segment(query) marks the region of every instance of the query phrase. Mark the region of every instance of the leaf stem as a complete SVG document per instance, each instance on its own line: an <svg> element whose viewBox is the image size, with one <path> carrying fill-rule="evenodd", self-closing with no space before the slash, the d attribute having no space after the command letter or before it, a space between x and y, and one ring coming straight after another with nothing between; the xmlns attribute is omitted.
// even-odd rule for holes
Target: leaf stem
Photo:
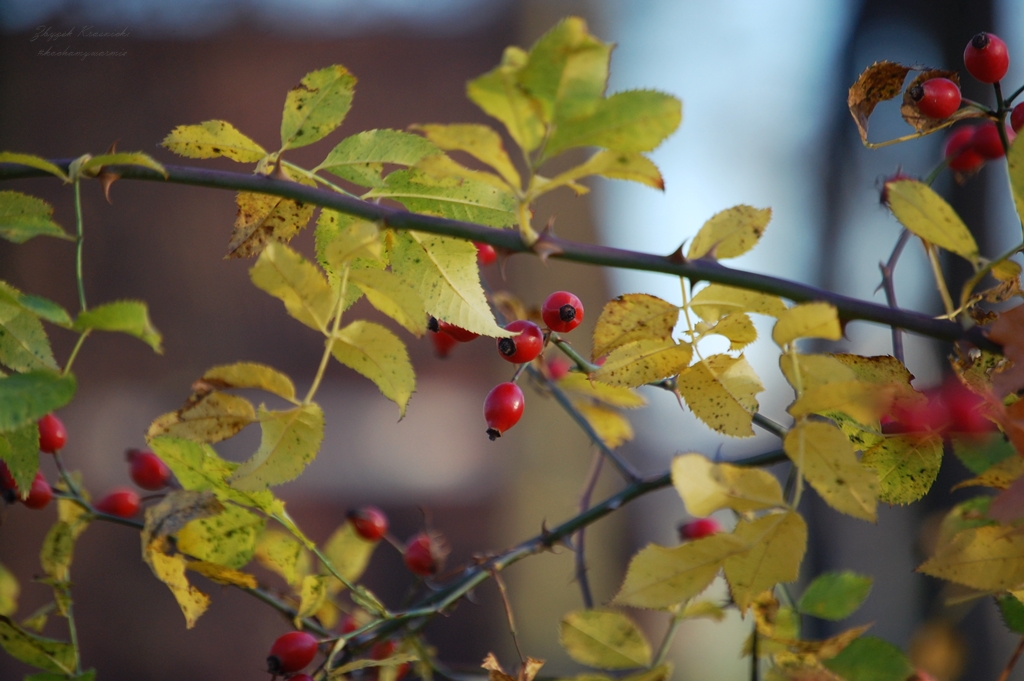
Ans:
<svg viewBox="0 0 1024 681"><path fill-rule="evenodd" d="M67 375L70 371L73 364L85 340L91 334L91 329L86 329L80 334L72 351L69 356L65 366L62 372L62 375Z"/></svg>
<svg viewBox="0 0 1024 681"><path fill-rule="evenodd" d="M74 200L76 216L76 280L81 311L85 312L87 309L84 286L83 271L84 224L82 206L81 204L80 179L77 175L74 181Z"/></svg>
<svg viewBox="0 0 1024 681"><path fill-rule="evenodd" d="M317 174L313 171L304 168L287 161L281 160L281 165L294 171L341 194L354 198L358 198L357 196Z"/></svg>
<svg viewBox="0 0 1024 681"><path fill-rule="evenodd" d="M938 259L938 255L934 245L926 241L922 240L927 255L934 275L937 287L942 298L947 315L951 317L955 314L956 307L952 300Z"/></svg>
<svg viewBox="0 0 1024 681"><path fill-rule="evenodd" d="M568 343L552 332L550 335L551 341L558 349L575 362L578 368L583 372L589 374L598 371L601 367L598 365L590 363L584 358Z"/></svg>
<svg viewBox="0 0 1024 681"><path fill-rule="evenodd" d="M335 307L333 324L316 374L308 392L303 401L304 405L309 405L318 390L328 364L339 327L342 316L350 269L350 265L346 264L344 270L340 287L338 301Z"/></svg>
<svg viewBox="0 0 1024 681"><path fill-rule="evenodd" d="M672 612L672 616L665 634L650 666L652 668L656 667L664 663L677 630L682 620L680 613L681 606L677 606Z"/></svg>

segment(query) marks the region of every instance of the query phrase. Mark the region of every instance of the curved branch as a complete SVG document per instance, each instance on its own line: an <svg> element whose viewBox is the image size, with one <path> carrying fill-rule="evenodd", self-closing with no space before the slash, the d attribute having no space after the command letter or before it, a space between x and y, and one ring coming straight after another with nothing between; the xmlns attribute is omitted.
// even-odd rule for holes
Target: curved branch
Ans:
<svg viewBox="0 0 1024 681"><path fill-rule="evenodd" d="M933 318L917 312L893 308L827 291L797 282L730 268L710 259L688 260L679 255L663 256L561 239L546 233L541 238L543 251L552 257L577 262L627 269L655 272L755 290L780 296L796 302L825 301L835 305L842 321L861 320L897 327L929 337L952 342L965 339L984 349L1000 351L1000 347L987 339L977 326L966 330L955 322ZM361 200L334 192L266 176L173 165L167 165L167 178L155 171L139 166L111 166L107 169L125 179L146 180L268 194L310 203L381 223L393 229L413 230L482 242L513 252L526 252L534 250L522 241L517 230L496 229L470 223L414 213ZM33 168L12 164L0 164L0 180L53 176ZM55 160L56 165L66 168L70 160Z"/></svg>

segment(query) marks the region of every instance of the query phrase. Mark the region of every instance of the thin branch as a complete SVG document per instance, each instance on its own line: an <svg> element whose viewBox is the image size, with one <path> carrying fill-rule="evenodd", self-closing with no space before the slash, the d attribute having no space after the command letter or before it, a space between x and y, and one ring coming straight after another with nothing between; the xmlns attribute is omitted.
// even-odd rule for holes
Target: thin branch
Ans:
<svg viewBox="0 0 1024 681"><path fill-rule="evenodd" d="M512 608L504 582L496 570L492 569L491 576L494 580L498 588L504 607L506 613L509 630L522 665L526 665L526 659L522 651L518 638Z"/></svg>
<svg viewBox="0 0 1024 681"><path fill-rule="evenodd" d="M889 307L827 291L797 282L726 267L711 259L687 260L683 258L657 255L565 240L547 234L544 238L544 250L554 258L603 266L662 273L770 293L798 302L823 301L833 304L844 321L859 320L900 327L908 331L950 342L966 339L984 349L999 351L999 347L987 339L979 328L964 329L956 322L932 318L921 313ZM496 229L470 223L419 214L352 198L332 191L265 176L168 165L166 178L158 172L139 166L110 166L109 171L118 173L122 179L146 180L270 194L313 204L381 223L393 229L413 230L482 242L514 252L525 252L534 250L523 241L516 230ZM0 164L0 181L32 177L52 177L43 171L14 164ZM56 164L66 168L70 160L57 160Z"/></svg>
<svg viewBox="0 0 1024 681"><path fill-rule="evenodd" d="M588 577L585 556L585 528L581 528L575 535L574 545L576 578L581 590L581 595L586 609L592 609L594 605ZM604 459L600 451L595 453L591 467L584 490L580 497L579 512L582 513L588 510L593 492L599 479Z"/></svg>
<svg viewBox="0 0 1024 681"><path fill-rule="evenodd" d="M1016 649L998 678L997 681L1007 681L1010 674L1016 665L1024 649L1024 637L1022 637Z"/></svg>
<svg viewBox="0 0 1024 681"><path fill-rule="evenodd" d="M752 416L752 422L756 425L780 438L784 439L788 432L787 428L760 413L755 412Z"/></svg>
<svg viewBox="0 0 1024 681"><path fill-rule="evenodd" d="M885 292L888 305L894 309L898 309L894 284L894 273L896 265L911 235L910 231L904 228L888 261L879 265L882 276L882 287ZM891 326L893 354L901 363L905 364L904 348L901 328L897 326Z"/></svg>
<svg viewBox="0 0 1024 681"><path fill-rule="evenodd" d="M665 634L651 664L652 668L660 665L665 661L677 630L683 618L680 615L681 606L677 606L677 608L671 612L672 616Z"/></svg>

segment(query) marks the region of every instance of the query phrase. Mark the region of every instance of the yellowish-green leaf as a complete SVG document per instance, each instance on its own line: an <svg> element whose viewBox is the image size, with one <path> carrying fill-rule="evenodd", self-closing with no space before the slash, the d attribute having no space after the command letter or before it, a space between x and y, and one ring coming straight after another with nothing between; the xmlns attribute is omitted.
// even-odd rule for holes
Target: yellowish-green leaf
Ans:
<svg viewBox="0 0 1024 681"><path fill-rule="evenodd" d="M594 329L592 354L595 358L606 354L630 342L644 340L671 341L671 334L678 320L679 307L654 296L646 294L627 294L618 297L605 305Z"/></svg>
<svg viewBox="0 0 1024 681"><path fill-rule="evenodd" d="M238 362L230 365L221 365L210 369L202 376L204 381L219 389L226 389L230 388L241 389L249 388L264 390L295 403L295 389L290 377L266 365L248 362Z"/></svg>
<svg viewBox="0 0 1024 681"><path fill-rule="evenodd" d="M0 460L5 463L23 497L29 493L31 486L39 467L39 431L37 424L33 421L11 431L0 433Z"/></svg>
<svg viewBox="0 0 1024 681"><path fill-rule="evenodd" d="M480 282L476 248L472 243L462 240L413 232L395 234L395 244L391 256L392 270L415 288L423 301L426 311L436 318L481 335L503 337L512 335L497 325Z"/></svg>
<svg viewBox="0 0 1024 681"><path fill-rule="evenodd" d="M734 358L720 353L707 358L688 368L679 375L677 383L679 392L694 415L711 428L721 433L735 437L748 437L753 435L752 416L758 411L757 394L765 390L759 378L744 357Z"/></svg>
<svg viewBox="0 0 1024 681"><path fill-rule="evenodd" d="M841 678L856 681L904 681L914 674L914 666L902 651L891 643L875 637L865 636L853 641L834 657L825 660L821 663Z"/></svg>
<svg viewBox="0 0 1024 681"><path fill-rule="evenodd" d="M43 670L70 676L75 672L76 651L72 644L36 635L24 630L6 616L0 615L0 645L9 655L22 662Z"/></svg>
<svg viewBox="0 0 1024 681"><path fill-rule="evenodd" d="M198 442L215 443L233 436L258 419L251 403L242 397L214 391L205 395L193 396L179 411L163 414L152 422L147 433L147 437L166 435L186 438Z"/></svg>
<svg viewBox="0 0 1024 681"><path fill-rule="evenodd" d="M727 557L724 563L724 571L734 600L743 612L747 609L755 596L779 583L795 581L799 575L799 568L807 545L807 525L797 512L788 511L781 513L773 513L752 521L740 519L733 534L751 546L748 552Z"/></svg>
<svg viewBox="0 0 1024 681"><path fill-rule="evenodd" d="M44 540L40 552L40 563L45 574L56 582L66 582L69 578L69 571L73 558L74 541L77 535L68 523L59 521L50 528Z"/></svg>
<svg viewBox="0 0 1024 681"><path fill-rule="evenodd" d="M190 158L213 158L222 156L241 163L255 163L266 155L266 151L258 144L239 131L228 122L220 120L209 120L200 124L176 126L162 142L162 146L179 155Z"/></svg>
<svg viewBox="0 0 1024 681"><path fill-rule="evenodd" d="M773 339L780 347L800 338L822 338L828 340L839 340L842 336L842 330L840 325L836 308L829 303L817 302L801 304L787 310L778 316L778 321L773 330Z"/></svg>
<svg viewBox="0 0 1024 681"><path fill-rule="evenodd" d="M893 386L873 384L858 380L825 383L805 389L798 399L787 409L793 417L798 419L809 414L819 414L835 411L842 412L862 424L869 425L877 422L880 416L890 411L895 390Z"/></svg>
<svg viewBox="0 0 1024 681"><path fill-rule="evenodd" d="M771 208L759 209L746 205L740 205L718 212L704 224L691 243L687 253L687 258L694 259L710 254L717 259L731 258L744 254L755 246L763 234L771 218Z"/></svg>
<svg viewBox="0 0 1024 681"><path fill-rule="evenodd" d="M398 201L410 211L497 227L505 227L515 223L517 202L514 194L508 189L503 190L493 184L487 183L474 179L445 176L440 177L417 169L393 171L384 178L384 187L372 189L363 198L384 198Z"/></svg>
<svg viewBox="0 0 1024 681"><path fill-rule="evenodd" d="M0 292L0 363L15 371L23 372L38 369L58 370L47 335L38 316L18 305L9 297Z"/></svg>
<svg viewBox="0 0 1024 681"><path fill-rule="evenodd" d="M309 553L300 542L290 535L276 530L265 530L260 536L257 542L255 556L262 565L284 578L287 583L294 587L300 585L304 577L311 572L311 559Z"/></svg>
<svg viewBox="0 0 1024 681"><path fill-rule="evenodd" d="M125 300L100 305L80 313L74 322L73 329L83 331L87 329L125 333L141 340L152 348L157 354L162 354L162 336L150 321L146 302Z"/></svg>
<svg viewBox="0 0 1024 681"><path fill-rule="evenodd" d="M144 167L158 172L166 178L167 174L162 165L150 156L142 152L120 152L116 153L106 154L89 157L78 167L78 171L87 176L94 176L100 172L103 167L114 165L132 165Z"/></svg>
<svg viewBox="0 0 1024 681"><path fill-rule="evenodd" d="M777 317L787 311L784 302L777 296L719 284L710 284L694 295L690 302L690 308L703 320L709 323L715 323L725 316L738 312L754 313Z"/></svg>
<svg viewBox="0 0 1024 681"><path fill-rule="evenodd" d="M255 552L256 539L265 526L265 519L236 505L228 505L222 512L211 517L193 520L186 524L177 534L177 548L182 552L206 562L234 569L241 568L251 560Z"/></svg>
<svg viewBox="0 0 1024 681"><path fill-rule="evenodd" d="M613 449L634 438L634 431L628 419L616 410L608 407L593 403L587 400L574 400L573 404L591 426L607 447Z"/></svg>
<svg viewBox="0 0 1024 681"><path fill-rule="evenodd" d="M591 381L587 375L577 372L571 372L558 380L557 384L560 389L574 396L585 397L600 403L613 407L631 409L645 406L647 402L640 394L629 388Z"/></svg>
<svg viewBox="0 0 1024 681"><path fill-rule="evenodd" d="M307 225L315 209L314 205L272 195L244 192L239 192L236 196L237 212L226 258L251 257L257 255L271 242L287 243ZM311 184L310 180L300 177L295 180L305 184Z"/></svg>
<svg viewBox="0 0 1024 681"><path fill-rule="evenodd" d="M909 504L923 497L929 490L937 477L941 464L943 452L942 438L938 436L923 437L919 434L889 436L863 453L861 465L876 472L879 480L878 497L881 502L892 504Z"/></svg>
<svg viewBox="0 0 1024 681"><path fill-rule="evenodd" d="M1020 219L1024 219L1024 143L1017 144L1015 140L1011 145L1007 154L1008 172L1013 196L1018 215ZM3 155L0 153L0 162L3 162Z"/></svg>
<svg viewBox="0 0 1024 681"><path fill-rule="evenodd" d="M351 107L356 78L343 66L334 65L305 74L298 86L288 92L282 117L281 130L282 150L309 145L323 138L340 125Z"/></svg>
<svg viewBox="0 0 1024 681"><path fill-rule="evenodd" d="M688 513L696 517L703 517L723 508L729 508L741 514L764 509L785 506L781 488L776 478L766 471L753 468L713 463L701 454L691 453L678 456L674 459L671 468L673 484L684 502Z"/></svg>
<svg viewBox="0 0 1024 681"><path fill-rule="evenodd" d="M617 93L605 99L599 100L592 114L585 117L562 121L555 130L544 149L546 157L552 157L570 148L586 146L595 146L619 152L646 152L654 149L679 126L682 119L682 102L671 95L651 90L631 90Z"/></svg>
<svg viewBox="0 0 1024 681"><path fill-rule="evenodd" d="M414 165L428 155L439 153L437 147L428 140L410 133L387 129L377 129L357 133L341 141L314 171L325 170L346 180L365 187L383 187L381 172L385 163L409 167Z"/></svg>
<svg viewBox="0 0 1024 681"><path fill-rule="evenodd" d="M52 206L38 198L14 191L5 190L0 192L0 238L19 244L37 236L48 236L69 239L73 239L52 218L53 210Z"/></svg>
<svg viewBox="0 0 1024 681"><path fill-rule="evenodd" d="M443 180L452 180L460 182L465 180L494 187L500 193L506 193L511 189L509 184L496 173L489 170L474 170L456 161L446 154L440 153L423 158L416 164L415 169L422 172L438 181Z"/></svg>
<svg viewBox="0 0 1024 681"><path fill-rule="evenodd" d="M315 265L284 244L270 243L263 251L256 263L250 270L250 278L257 287L282 301L291 316L310 327L325 332L333 314L335 295L325 277Z"/></svg>
<svg viewBox="0 0 1024 681"><path fill-rule="evenodd" d="M332 670L327 678L331 681L342 681L348 678L347 674L357 670L379 668L379 678L383 681L389 681L385 677L387 670L411 663L420 661L420 657L414 653L398 653L381 660L369 658L354 660ZM394 677L390 681L395 681Z"/></svg>
<svg viewBox="0 0 1024 681"><path fill-rule="evenodd" d="M819 618L836 621L847 618L857 610L869 594L873 583L873 578L848 571L825 573L817 577L806 589L800 599L798 606L800 612Z"/></svg>
<svg viewBox="0 0 1024 681"><path fill-rule="evenodd" d="M407 405L416 386L415 374L405 346L399 338L386 328L375 323L358 320L341 329L327 342L335 359L374 382L384 396L393 401L399 406L401 416L405 415Z"/></svg>
<svg viewBox="0 0 1024 681"><path fill-rule="evenodd" d="M1014 261L1007 259L1003 259L994 263L990 271L993 277L997 280L1003 282L1011 282L1017 279L1022 273L1022 269L1021 265Z"/></svg>
<svg viewBox="0 0 1024 681"><path fill-rule="evenodd" d="M393 319L417 337L421 337L426 331L426 314L421 296L404 280L389 271L364 268L350 270L349 281L359 286L369 302L377 309Z"/></svg>
<svg viewBox="0 0 1024 681"><path fill-rule="evenodd" d="M213 516L224 511L224 505L220 503L213 492L209 490L198 491L185 489L171 491L155 505L148 507L145 512L145 524L142 534L144 548L155 541L177 533L188 523L194 520Z"/></svg>
<svg viewBox="0 0 1024 681"><path fill-rule="evenodd" d="M70 181L66 173L59 167L47 160L34 155L5 151L0 153L0 163L10 163L32 167L39 169L57 176L65 182Z"/></svg>
<svg viewBox="0 0 1024 681"><path fill-rule="evenodd" d="M789 384L802 391L812 390L822 386L834 383L846 383L858 380L858 374L849 366L840 360L837 355L817 354L797 354L784 354L780 356L780 367Z"/></svg>
<svg viewBox="0 0 1024 681"><path fill-rule="evenodd" d="M8 616L13 614L17 609L17 603L20 592L20 586L16 577L4 566L0 563L0 616Z"/></svg>
<svg viewBox="0 0 1024 681"><path fill-rule="evenodd" d="M603 150L593 155L585 162L546 180L536 176L532 190L533 195L538 196L563 186L568 186L579 194L586 194L590 189L576 183L579 179L593 175L599 175L611 179L619 179L637 182L664 191L664 180L657 166L649 159L639 152L619 152Z"/></svg>
<svg viewBox="0 0 1024 681"><path fill-rule="evenodd" d="M311 403L283 411L269 411L261 405L258 415L262 430L260 447L254 455L239 466L228 480L231 486L242 491L259 491L295 479L318 453L323 437L324 421L323 412L317 404Z"/></svg>
<svg viewBox="0 0 1024 681"><path fill-rule="evenodd" d="M692 601L686 605L682 612L677 616L681 619L697 619L704 618L719 622L723 620L727 615L726 611L719 605L710 601Z"/></svg>
<svg viewBox="0 0 1024 681"><path fill-rule="evenodd" d="M210 598L188 582L186 575L186 559L182 554L169 555L165 553L167 541L162 538L145 545L143 555L156 577L166 584L174 596L186 619L186 627L191 629L210 605Z"/></svg>
<svg viewBox="0 0 1024 681"><path fill-rule="evenodd" d="M652 658L652 648L643 633L631 619L623 613L608 609L592 609L572 612L563 617L559 629L559 641L570 657L582 664L603 669L625 669L649 666Z"/></svg>
<svg viewBox="0 0 1024 681"><path fill-rule="evenodd" d="M979 259L979 250L976 241L964 223L954 210L943 198L927 185L915 180L900 180L886 184L890 209L902 225L922 239L974 262Z"/></svg>
<svg viewBox="0 0 1024 681"><path fill-rule="evenodd" d="M53 324L67 328L72 325L72 321L66 310L58 304L44 297L24 293L8 283L0 281L0 299L9 304L15 305L36 316Z"/></svg>
<svg viewBox="0 0 1024 681"><path fill-rule="evenodd" d="M77 385L75 378L72 374L64 375L45 370L36 370L0 377L0 432L8 433L33 423L46 414L60 408L70 402L75 393Z"/></svg>
<svg viewBox="0 0 1024 681"><path fill-rule="evenodd" d="M688 366L692 358L692 347L686 343L678 343L670 338L665 339L643 339L628 342L612 350L605 362L593 376L594 380L616 386L635 387L678 374Z"/></svg>
<svg viewBox="0 0 1024 681"><path fill-rule="evenodd" d="M706 333L720 335L730 340L730 351L739 351L757 339L757 331L751 319L746 313L736 312L723 318Z"/></svg>
<svg viewBox="0 0 1024 681"><path fill-rule="evenodd" d="M446 151L462 151L495 169L512 188L520 188L521 178L504 147L500 135L488 126L479 124L423 124L411 126L415 130L422 132L426 138L439 148Z"/></svg>
<svg viewBox="0 0 1024 681"><path fill-rule="evenodd" d="M349 522L344 522L337 528L324 545L323 552L337 572L350 583L357 582L366 569L377 543L364 539L355 532L353 525ZM329 589L331 593L336 593L345 586L333 576L329 580ZM322 568L321 573L328 574L327 568Z"/></svg>
<svg viewBox="0 0 1024 681"><path fill-rule="evenodd" d="M728 557L747 551L751 547L746 541L732 534L720 533L675 547L669 548L651 544L636 554L631 561L622 587L615 599L615 603L646 608L668 608L690 599L702 592L712 581Z"/></svg>
<svg viewBox="0 0 1024 681"><path fill-rule="evenodd" d="M220 565L215 563L203 561L189 561L185 564L187 569L198 573L218 584L229 586L236 586L248 589L254 589L258 587L258 582L253 575Z"/></svg>
<svg viewBox="0 0 1024 681"><path fill-rule="evenodd" d="M1017 456L1011 456L992 465L976 477L963 481L953 486L952 490L968 487L982 486L1005 490L1016 480L1024 474L1024 458Z"/></svg>
<svg viewBox="0 0 1024 681"><path fill-rule="evenodd" d="M316 614L324 604L328 596L327 585L327 578L323 576L307 575L303 578L300 590L300 605L293 620L296 626L301 629L301 622L303 618Z"/></svg>
<svg viewBox="0 0 1024 681"><path fill-rule="evenodd" d="M317 259L329 276L337 279L346 264L358 259L373 261L380 261L383 255L383 247L378 227L375 223L323 208L317 221L316 234L316 247Z"/></svg>
<svg viewBox="0 0 1024 681"><path fill-rule="evenodd" d="M518 47L507 47L504 52L499 66L467 83L467 97L476 104L486 113L502 122L515 142L525 151L530 152L537 148L545 135L545 126L538 113L539 104L519 85L519 76L528 59L527 53Z"/></svg>
<svg viewBox="0 0 1024 681"><path fill-rule="evenodd" d="M875 523L878 489L878 478L874 471L866 469L857 459L855 451L846 436L835 426L821 422L806 421L797 424L784 438L784 450L808 482L828 504L840 512Z"/></svg>
<svg viewBox="0 0 1024 681"><path fill-rule="evenodd" d="M1018 588L1024 581L1024 534L1015 527L996 525L969 528L959 533L947 544L940 546L934 555L919 567L916 571L984 591L999 591Z"/></svg>

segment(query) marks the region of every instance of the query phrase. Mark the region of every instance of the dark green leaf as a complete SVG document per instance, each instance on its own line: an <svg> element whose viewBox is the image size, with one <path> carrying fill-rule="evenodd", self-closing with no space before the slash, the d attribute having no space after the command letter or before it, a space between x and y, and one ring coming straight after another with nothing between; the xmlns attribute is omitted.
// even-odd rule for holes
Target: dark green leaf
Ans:
<svg viewBox="0 0 1024 681"><path fill-rule="evenodd" d="M33 421L17 429L0 434L0 459L6 463L20 491L27 492L30 488L38 469L39 461L39 433L37 424Z"/></svg>
<svg viewBox="0 0 1024 681"><path fill-rule="evenodd" d="M974 474L979 475L983 473L995 464L1016 454L1015 449L1000 432L983 437L973 438L953 438L953 450L958 459Z"/></svg>
<svg viewBox="0 0 1024 681"><path fill-rule="evenodd" d="M836 656L822 662L826 667L840 676L846 681L905 681L915 670L903 652L890 643L876 637L864 636L854 641Z"/></svg>
<svg viewBox="0 0 1024 681"><path fill-rule="evenodd" d="M1024 604L1014 596L1010 595L1003 595L996 598L997 603L1004 623L1010 631L1020 634L1024 634Z"/></svg>
<svg viewBox="0 0 1024 681"><path fill-rule="evenodd" d="M48 371L32 371L27 373L15 374L0 378L0 432L8 432L35 422L44 415L69 403L74 395L76 388L76 381L73 375L61 375Z"/></svg>
<svg viewBox="0 0 1024 681"><path fill-rule="evenodd" d="M871 577L859 575L850 571L824 573L819 576L807 587L797 607L802 613L829 620L840 620L848 617L859 608L870 592L873 581Z"/></svg>

